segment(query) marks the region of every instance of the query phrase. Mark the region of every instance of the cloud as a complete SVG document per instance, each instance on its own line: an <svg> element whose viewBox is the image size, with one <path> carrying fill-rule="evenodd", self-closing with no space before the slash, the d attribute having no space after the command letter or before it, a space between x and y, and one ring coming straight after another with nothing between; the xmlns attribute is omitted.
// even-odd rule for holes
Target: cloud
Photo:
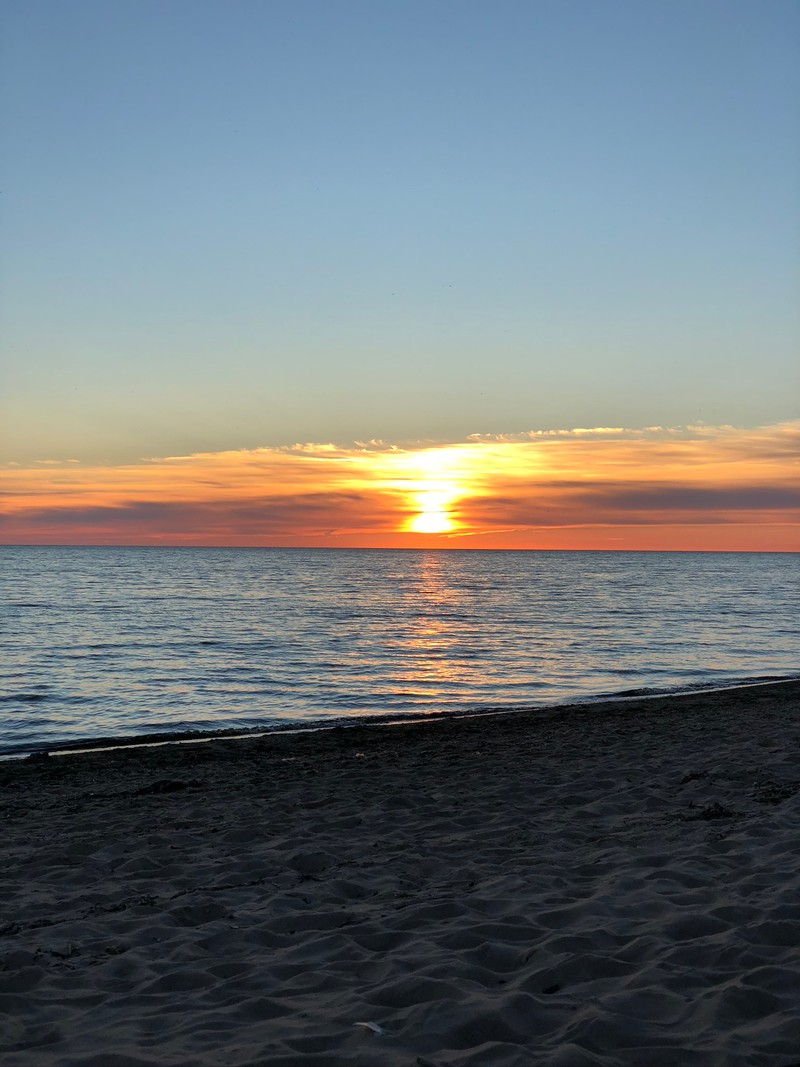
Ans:
<svg viewBox="0 0 800 1067"><path fill-rule="evenodd" d="M800 490L789 487L741 485L722 489L711 487L663 486L654 489L605 486L583 496L583 501L587 503L597 503L602 500L603 506L626 510L691 510L699 513L724 510L767 510L800 509Z"/></svg>
<svg viewBox="0 0 800 1067"><path fill-rule="evenodd" d="M395 545L422 543L408 532L413 515L439 507L451 520L451 533L489 546L492 536L514 532L514 544L536 546L526 532L567 527L592 531L607 526L747 526L753 545L767 529L797 525L799 500L797 457L800 452L800 422L746 429L707 426L633 429L608 427L529 431L513 435L474 435L463 441L398 445L381 441L342 444L305 442L287 446L167 457L119 467L44 464L5 468L2 542L265 544L341 543ZM428 543L443 543L443 538L429 537Z"/></svg>
<svg viewBox="0 0 800 1067"><path fill-rule="evenodd" d="M387 529L387 518L375 509L370 498L356 494L321 493L290 496L263 497L258 500L238 500L183 502L161 501L131 501L108 506L100 505L34 509L26 514L27 521L44 529L55 527L70 530L82 529L127 534L144 534L160 539L200 530L207 536L268 536L293 537L300 533L312 536L337 534L338 528ZM0 529L4 520L9 522L9 517L0 517Z"/></svg>

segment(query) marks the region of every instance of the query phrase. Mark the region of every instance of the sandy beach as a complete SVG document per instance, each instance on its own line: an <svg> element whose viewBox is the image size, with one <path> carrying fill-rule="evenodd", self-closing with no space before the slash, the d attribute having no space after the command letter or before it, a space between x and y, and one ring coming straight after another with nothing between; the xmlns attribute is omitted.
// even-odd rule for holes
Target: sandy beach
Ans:
<svg viewBox="0 0 800 1067"><path fill-rule="evenodd" d="M612 1065L787 1067L800 1061L800 734L799 681L723 691L492 716L33 758L0 764L3 829L0 883L0 1064L71 1067L333 1064L490 1067Z"/></svg>

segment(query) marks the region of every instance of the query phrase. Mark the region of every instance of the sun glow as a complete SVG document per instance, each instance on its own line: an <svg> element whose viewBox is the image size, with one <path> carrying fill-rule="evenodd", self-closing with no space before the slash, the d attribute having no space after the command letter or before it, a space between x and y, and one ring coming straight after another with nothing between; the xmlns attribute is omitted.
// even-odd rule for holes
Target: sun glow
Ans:
<svg viewBox="0 0 800 1067"><path fill-rule="evenodd" d="M437 448L404 455L401 460L402 478L395 483L407 498L409 507L414 513L407 518L403 527L407 532L432 535L457 533L460 525L452 513L456 502L468 493L464 463L465 457L454 448Z"/></svg>
<svg viewBox="0 0 800 1067"><path fill-rule="evenodd" d="M346 448L325 443L168 457L113 467L49 461L27 468L11 464L0 470L4 490L0 513L0 544L148 544L260 546L532 548L798 552L798 530L796 463L800 433L799 421L756 428L712 427L532 431L518 436L474 438L456 444L404 446L360 442Z"/></svg>
<svg viewBox="0 0 800 1067"><path fill-rule="evenodd" d="M416 503L420 510L408 520L407 529L412 532L427 534L436 534L449 533L455 529L455 525L447 510L454 494L443 490L428 490L417 494Z"/></svg>

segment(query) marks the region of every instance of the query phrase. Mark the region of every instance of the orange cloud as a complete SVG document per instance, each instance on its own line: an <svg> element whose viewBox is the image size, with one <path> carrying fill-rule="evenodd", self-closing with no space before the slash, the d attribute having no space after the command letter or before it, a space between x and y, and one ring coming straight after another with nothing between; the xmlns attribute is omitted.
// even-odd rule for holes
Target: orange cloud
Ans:
<svg viewBox="0 0 800 1067"><path fill-rule="evenodd" d="M30 469L11 464L3 473L4 497L0 535L1 543L288 545L403 547L633 548L800 550L800 524L797 461L800 450L800 421L753 429L698 426L675 429L585 428L495 436L479 435L462 442L398 446L372 440L343 448L333 444L300 444L284 448L197 454L111 468L45 461Z"/></svg>

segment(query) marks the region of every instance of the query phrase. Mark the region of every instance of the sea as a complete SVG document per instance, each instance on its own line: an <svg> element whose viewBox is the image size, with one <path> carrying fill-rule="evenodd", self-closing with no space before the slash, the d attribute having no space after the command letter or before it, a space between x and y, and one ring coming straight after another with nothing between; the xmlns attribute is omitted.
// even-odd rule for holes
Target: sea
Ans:
<svg viewBox="0 0 800 1067"><path fill-rule="evenodd" d="M800 554L336 549L9 546L0 548L2 683L0 690L0 754L10 756L110 739L246 729L295 729L442 715L502 712L627 696L667 693L800 676L796 622L800 598Z"/></svg>

